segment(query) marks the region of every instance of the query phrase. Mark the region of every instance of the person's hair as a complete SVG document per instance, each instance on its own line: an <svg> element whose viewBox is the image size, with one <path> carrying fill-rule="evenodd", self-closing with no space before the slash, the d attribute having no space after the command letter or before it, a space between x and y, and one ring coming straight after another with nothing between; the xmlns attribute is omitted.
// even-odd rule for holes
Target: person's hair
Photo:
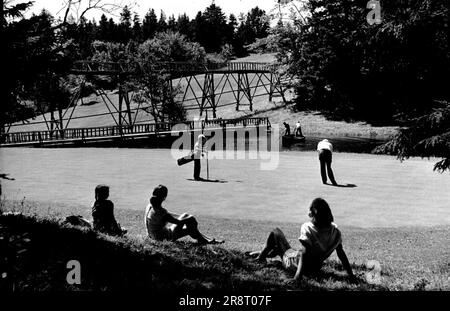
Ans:
<svg viewBox="0 0 450 311"><path fill-rule="evenodd" d="M318 226L319 227L326 227L330 225L334 220L331 210L328 204L324 199L320 198L317 198L312 201L310 208L311 214L314 224Z"/></svg>
<svg viewBox="0 0 450 311"><path fill-rule="evenodd" d="M198 141L205 139L206 139L206 136L202 134L199 134L198 137Z"/></svg>
<svg viewBox="0 0 450 311"><path fill-rule="evenodd" d="M97 185L95 189L95 200L104 199L106 199L109 195L109 186L108 186L104 184L99 184L101 185Z"/></svg>
<svg viewBox="0 0 450 311"><path fill-rule="evenodd" d="M160 206L165 198L167 197L168 191L167 187L161 184L156 187L155 187L153 191L152 196L150 199L150 204L151 202L152 206Z"/></svg>

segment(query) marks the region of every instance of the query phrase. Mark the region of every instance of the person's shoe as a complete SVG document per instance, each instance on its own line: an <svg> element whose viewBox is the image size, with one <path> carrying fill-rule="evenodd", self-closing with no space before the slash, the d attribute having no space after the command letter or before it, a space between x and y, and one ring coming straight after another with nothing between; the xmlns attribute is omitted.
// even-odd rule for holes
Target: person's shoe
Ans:
<svg viewBox="0 0 450 311"><path fill-rule="evenodd" d="M255 259L259 256L259 252L247 251L243 253L245 254L244 255L247 257Z"/></svg>
<svg viewBox="0 0 450 311"><path fill-rule="evenodd" d="M212 239L211 241L206 244L222 244L226 242L224 240L220 240Z"/></svg>

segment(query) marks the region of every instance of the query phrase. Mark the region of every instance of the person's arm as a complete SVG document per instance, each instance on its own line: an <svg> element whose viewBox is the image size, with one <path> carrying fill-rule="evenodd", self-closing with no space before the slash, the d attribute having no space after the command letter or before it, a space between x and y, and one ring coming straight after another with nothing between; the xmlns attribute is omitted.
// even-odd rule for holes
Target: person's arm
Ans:
<svg viewBox="0 0 450 311"><path fill-rule="evenodd" d="M182 223L182 221L176 218L169 213L167 213L164 218L164 221L167 222L178 225L181 225Z"/></svg>
<svg viewBox="0 0 450 311"><path fill-rule="evenodd" d="M110 213L109 219L110 217L111 230L115 233L122 233L122 231L123 231L121 227L116 220L114 214L114 204L112 201L108 201L110 202Z"/></svg>
<svg viewBox="0 0 450 311"><path fill-rule="evenodd" d="M301 247L300 251L299 249L300 254L297 269L293 279L295 282L299 282L302 276L303 272L303 266L304 268L303 261L303 257L306 251L307 250L303 247Z"/></svg>
<svg viewBox="0 0 450 311"><path fill-rule="evenodd" d="M353 281L356 279L354 275L348 259L341 242L336 249L336 251L337 255L347 272L352 281Z"/></svg>

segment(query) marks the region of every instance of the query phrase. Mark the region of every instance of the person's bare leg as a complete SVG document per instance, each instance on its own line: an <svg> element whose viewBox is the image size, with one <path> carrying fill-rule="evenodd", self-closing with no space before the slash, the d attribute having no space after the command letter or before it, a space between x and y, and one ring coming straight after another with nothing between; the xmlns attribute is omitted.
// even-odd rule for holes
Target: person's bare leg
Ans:
<svg viewBox="0 0 450 311"><path fill-rule="evenodd" d="M198 223L194 216L184 213L178 217L179 220L183 220L185 224L184 225L178 232L178 235L186 236L187 235L191 236L193 238L199 242L197 243L204 244L212 243L215 242L220 243L223 241L218 241L203 234L198 230Z"/></svg>
<svg viewBox="0 0 450 311"><path fill-rule="evenodd" d="M275 229L271 231L266 241L266 245L257 258L260 261L264 261L268 258L279 256L283 256L286 250L290 248L290 246L283 232L279 228L275 228Z"/></svg>

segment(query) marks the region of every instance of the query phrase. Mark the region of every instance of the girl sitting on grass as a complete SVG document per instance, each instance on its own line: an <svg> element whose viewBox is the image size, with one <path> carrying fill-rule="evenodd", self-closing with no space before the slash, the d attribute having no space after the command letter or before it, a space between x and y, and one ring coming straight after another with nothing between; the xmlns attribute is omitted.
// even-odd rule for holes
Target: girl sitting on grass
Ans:
<svg viewBox="0 0 450 311"><path fill-rule="evenodd" d="M114 204L109 200L107 200L109 196L109 186L105 185L97 185L95 189L95 201L92 207L93 226L94 230L96 230L106 234L120 236L124 235L127 231L121 228L115 219L114 214Z"/></svg>
<svg viewBox="0 0 450 311"><path fill-rule="evenodd" d="M299 250L293 249L280 229L276 228L270 233L264 249L259 252L251 252L247 254L262 262L266 262L266 258L271 258L279 255L282 259L283 267L290 272L295 273L293 281L298 282L304 274L318 271L325 260L336 250L338 257L346 270L352 282L356 281L351 267L342 245L341 232L333 222L334 219L328 204L323 198L316 198L311 203L309 215L312 221L304 223L301 227L299 240L301 245Z"/></svg>
<svg viewBox="0 0 450 311"><path fill-rule="evenodd" d="M145 212L145 222L148 235L156 240L167 240L174 241L188 235L195 239L200 244L216 244L223 243L224 241L212 239L199 232L197 220L191 215L184 213L180 215L169 213L166 209L162 207L162 202L166 199L168 192L168 188L162 185L158 185L154 190L151 198Z"/></svg>

